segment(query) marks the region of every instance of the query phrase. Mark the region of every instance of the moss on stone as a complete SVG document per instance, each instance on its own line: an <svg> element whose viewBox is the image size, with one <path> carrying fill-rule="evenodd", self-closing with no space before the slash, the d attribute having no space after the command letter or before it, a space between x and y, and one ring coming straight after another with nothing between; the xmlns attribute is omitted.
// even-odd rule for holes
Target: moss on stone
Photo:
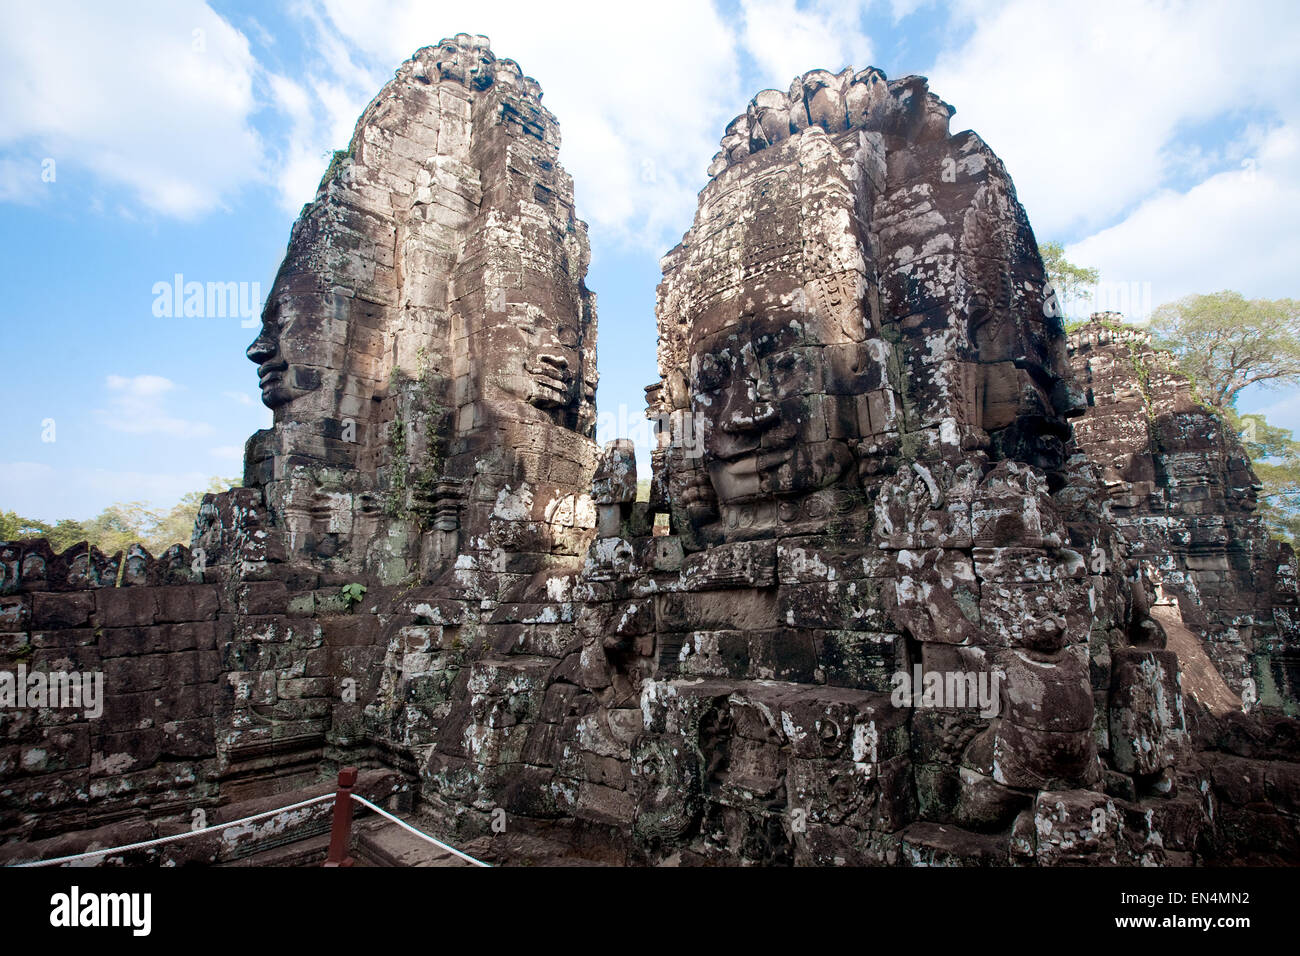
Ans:
<svg viewBox="0 0 1300 956"><path fill-rule="evenodd" d="M347 149L334 150L329 163L318 186L318 191L326 186L334 177L345 161L350 159L352 155L350 147Z"/></svg>

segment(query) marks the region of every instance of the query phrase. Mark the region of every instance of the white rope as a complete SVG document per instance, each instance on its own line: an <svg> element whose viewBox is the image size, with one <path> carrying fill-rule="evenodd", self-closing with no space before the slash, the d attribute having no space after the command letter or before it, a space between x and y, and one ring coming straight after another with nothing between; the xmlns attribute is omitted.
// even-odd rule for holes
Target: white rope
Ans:
<svg viewBox="0 0 1300 956"><path fill-rule="evenodd" d="M44 867L113 854L132 851L212 833L240 824L247 823L335 799L335 793L329 793L311 799L237 820L183 833L128 845L56 858L13 864L18 867Z"/></svg>
<svg viewBox="0 0 1300 956"><path fill-rule="evenodd" d="M201 829L126 845L55 858L12 864L16 867L44 867L64 864L82 860L145 849L155 846L216 832L230 827L263 819L335 799L337 794L329 793L290 805L240 819ZM490 867L488 863L476 859L430 836L357 794L350 794L353 799L415 835L477 866Z"/></svg>
<svg viewBox="0 0 1300 956"><path fill-rule="evenodd" d="M450 846L419 830L392 814L382 809L366 799L355 794L351 794L353 799L415 835L479 867L490 867L491 865L476 859Z"/></svg>

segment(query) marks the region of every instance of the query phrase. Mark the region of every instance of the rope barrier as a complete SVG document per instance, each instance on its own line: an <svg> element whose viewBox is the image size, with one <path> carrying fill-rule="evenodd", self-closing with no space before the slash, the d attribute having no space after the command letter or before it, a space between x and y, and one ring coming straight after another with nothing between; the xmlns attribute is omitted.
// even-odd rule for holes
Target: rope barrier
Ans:
<svg viewBox="0 0 1300 956"><path fill-rule="evenodd" d="M412 826L394 815L382 809L366 799L355 794L351 794L352 799L372 810L413 834L479 867L491 868L491 864L476 859L444 843Z"/></svg>
<svg viewBox="0 0 1300 956"><path fill-rule="evenodd" d="M14 867L42 867L60 865L115 854L130 852L212 833L234 826L268 818L335 799L335 794L329 793L290 805L236 820L201 829L126 845L49 859L16 863ZM476 866L490 868L489 864L474 858L421 831L366 799L355 794L349 794L352 799L411 833Z"/></svg>
<svg viewBox="0 0 1300 956"><path fill-rule="evenodd" d="M39 867L50 866L117 853L123 853L212 833L237 825L271 817L287 812L335 799L335 795L330 793L297 803L237 820L183 833L128 845L44 860L33 861L15 864L18 867Z"/></svg>

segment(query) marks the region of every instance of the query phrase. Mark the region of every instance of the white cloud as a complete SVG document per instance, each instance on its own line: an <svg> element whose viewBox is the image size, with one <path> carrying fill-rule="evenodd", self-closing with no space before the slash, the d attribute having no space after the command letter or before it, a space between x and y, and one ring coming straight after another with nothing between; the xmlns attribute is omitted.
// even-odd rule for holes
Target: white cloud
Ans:
<svg viewBox="0 0 1300 956"><path fill-rule="evenodd" d="M227 398L239 405L250 406L255 406L261 404L254 397L245 392L226 391L222 393L223 397Z"/></svg>
<svg viewBox="0 0 1300 956"><path fill-rule="evenodd" d="M7 92L0 104L0 149L23 156L52 157L59 163L61 179L80 166L110 183L126 187L144 207L167 215L192 217L220 206L231 193L261 176L261 142L247 121L255 106L253 83L256 67L245 37L198 0L124 5L74 4L51 0L38 4L0 4L0 84Z"/></svg>
<svg viewBox="0 0 1300 956"><path fill-rule="evenodd" d="M860 24L866 3L817 1L798 6L794 0L741 0L744 46L756 62L761 82L785 92L794 77L810 70L820 68L836 72L851 65L861 69L871 65L872 47ZM907 5L895 2L895 17L903 15Z"/></svg>
<svg viewBox="0 0 1300 956"><path fill-rule="evenodd" d="M930 5L933 0L890 0L890 7L892 19L896 23L918 11L921 7Z"/></svg>
<svg viewBox="0 0 1300 956"><path fill-rule="evenodd" d="M1295 265L1300 262L1300 234L1294 226L1300 219L1300 128L1285 125L1271 132L1248 167L1220 173L1183 192L1165 189L1145 200L1123 221L1066 248L1069 260L1098 267L1105 281L1150 284L1150 305L1155 306L1188 294L1234 289L1252 298L1293 297L1300 293ZM1141 317L1141 310L1130 309L1130 316Z"/></svg>
<svg viewBox="0 0 1300 956"><path fill-rule="evenodd" d="M106 386L109 392L108 408L95 410L96 417L110 429L133 434L163 434L179 437L207 435L214 430L207 423L190 421L168 413L164 407L167 399L179 386L163 376L147 375L128 377L110 374L106 378Z"/></svg>
<svg viewBox="0 0 1300 956"><path fill-rule="evenodd" d="M546 104L560 119L563 137L561 160L575 180L578 213L609 241L629 241L657 253L673 243L692 219L697 190L705 184L705 169L727 122L754 91L740 92L735 35L713 6L687 0L669 0L649 9L602 2L569 3L563 10L523 0L510 0L476 8L472 28L491 37L494 53L513 59L542 85ZM392 71L416 50L458 30L445 9L413 0L317 0L305 13L316 32L314 61L333 72L308 78L304 85L317 115L303 157L345 144L361 109ZM324 163L318 160L310 178L305 157L299 174L281 176L284 206L293 209L311 198ZM294 93L282 89L279 100L291 111Z"/></svg>
<svg viewBox="0 0 1300 956"><path fill-rule="evenodd" d="M106 384L109 389L139 399L152 398L176 389L175 383L164 377L153 375L141 375L130 378L111 374L106 377Z"/></svg>
<svg viewBox="0 0 1300 956"><path fill-rule="evenodd" d="M36 201L47 184L43 183L41 178L42 166L40 157L30 155L19 158L13 157L0 157L0 202L11 202L25 204L30 204Z"/></svg>
<svg viewBox="0 0 1300 956"><path fill-rule="evenodd" d="M273 75L268 78L272 97L277 107L289 120L288 142L279 159L275 181L284 209L295 211L305 202L312 199L326 164L321 154L326 147L319 144L328 142L318 124L310 93L299 84L283 76Z"/></svg>
<svg viewBox="0 0 1300 956"><path fill-rule="evenodd" d="M968 20L973 31L959 47L945 51L929 72L932 89L959 109L953 129L974 128L1005 161L1040 238L1062 237L1107 227L1167 182L1169 174L1186 166L1173 144L1188 130L1238 111L1260 110L1284 116L1295 109L1293 92L1300 83L1300 62L1294 54L1300 8L1286 2L1181 4L1103 0L1054 4L1048 9L1036 0L1010 0L993 9L986 4L961 4L953 13Z"/></svg>

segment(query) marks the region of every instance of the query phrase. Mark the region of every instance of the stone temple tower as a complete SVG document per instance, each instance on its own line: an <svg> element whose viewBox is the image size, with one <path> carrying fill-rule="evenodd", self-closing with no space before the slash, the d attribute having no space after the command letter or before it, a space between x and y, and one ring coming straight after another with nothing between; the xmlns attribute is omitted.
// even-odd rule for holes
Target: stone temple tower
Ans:
<svg viewBox="0 0 1300 956"><path fill-rule="evenodd" d="M500 572L501 554L511 552L510 575L534 575L558 558L582 554L593 519L587 496L595 457L596 301L583 282L590 257L585 224L575 216L572 182L558 161L559 124L541 104L541 90L512 60L495 58L485 38L461 34L415 53L364 110L346 151L340 151L296 223L262 318L262 331L248 350L275 425L249 439L245 487L262 490L274 526L282 530L288 558L328 569L374 572L384 581L432 580L458 562L464 579L482 568ZM475 584L488 593L497 579L490 576Z"/></svg>

